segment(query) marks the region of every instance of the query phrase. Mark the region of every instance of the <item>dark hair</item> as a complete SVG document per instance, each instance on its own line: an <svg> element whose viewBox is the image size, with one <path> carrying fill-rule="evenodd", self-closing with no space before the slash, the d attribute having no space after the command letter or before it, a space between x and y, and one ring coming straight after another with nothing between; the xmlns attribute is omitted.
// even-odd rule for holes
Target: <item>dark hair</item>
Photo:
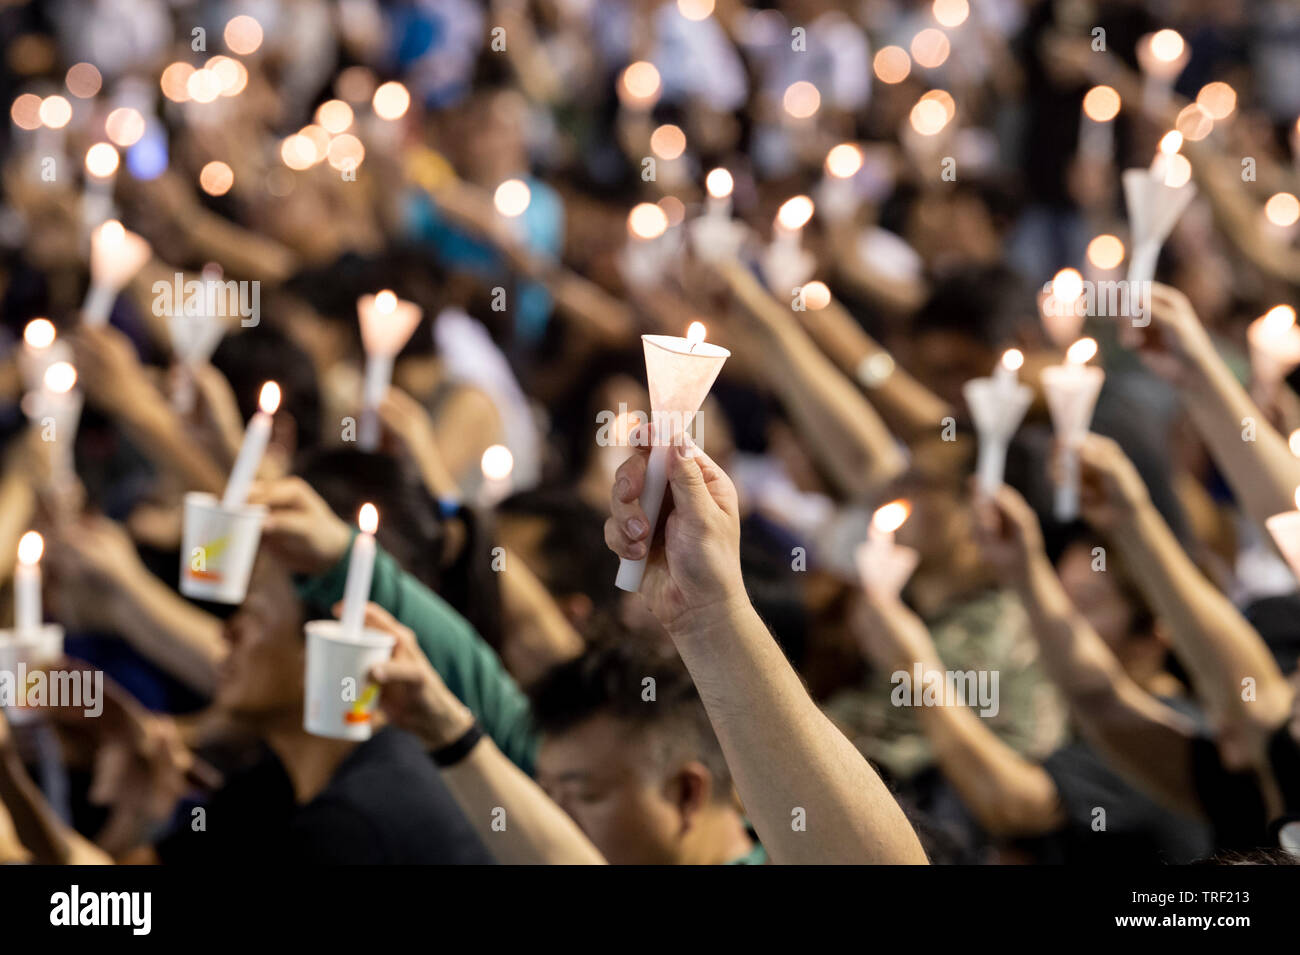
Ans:
<svg viewBox="0 0 1300 955"><path fill-rule="evenodd" d="M992 350L1000 349L1016 339L1018 331L1033 310L1033 294L1013 272L1001 266L972 266L959 269L937 283L926 302L914 317L910 331L914 337L930 332L953 332L975 340Z"/></svg>
<svg viewBox="0 0 1300 955"><path fill-rule="evenodd" d="M1130 632L1134 634L1151 634L1156 622L1156 616L1118 548L1105 548L1106 566L1110 577L1115 583L1122 597L1131 609ZM1054 562L1059 561L1071 547L1082 547L1091 553L1096 547L1104 547L1104 541L1090 528L1079 521L1066 527L1062 532L1059 549Z"/></svg>
<svg viewBox="0 0 1300 955"><path fill-rule="evenodd" d="M597 716L607 716L625 724L651 741L660 767L668 768L684 760L697 760L709 768L715 781L713 796L718 801L731 798L730 772L704 708L683 663L670 651L660 651L654 635L632 632L606 617L603 632L582 655L549 671L529 690L535 724L543 734L560 735ZM653 700L645 697L653 686Z"/></svg>
<svg viewBox="0 0 1300 955"><path fill-rule="evenodd" d="M297 429L297 447L300 452L315 448L320 442L322 422L321 397L314 364L309 356L282 331L265 322L256 327L227 336L215 351L211 362L227 379L238 403L241 415L245 421L255 413L262 384L270 379L277 382L281 391L281 409L292 417Z"/></svg>
<svg viewBox="0 0 1300 955"><path fill-rule="evenodd" d="M502 638L501 603L497 576L491 572L489 555L490 543L480 532L491 533L472 512L460 512L467 526L467 543L452 560L444 563L447 539L446 524L439 507L408 460L383 453L367 453L352 449L332 449L313 453L300 460L296 472L311 485L340 517L352 524L362 503L372 502L381 515L377 541L404 569L439 594L470 623L489 644L498 649Z"/></svg>
<svg viewBox="0 0 1300 955"><path fill-rule="evenodd" d="M541 519L546 525L539 543L541 555L539 566L532 568L549 591L558 596L579 593L588 597L595 609L612 609L617 600L617 592L611 585L617 570L617 560L604 544L604 515L589 506L573 489L566 487L538 488L512 495L499 506L501 514L523 516Z"/></svg>

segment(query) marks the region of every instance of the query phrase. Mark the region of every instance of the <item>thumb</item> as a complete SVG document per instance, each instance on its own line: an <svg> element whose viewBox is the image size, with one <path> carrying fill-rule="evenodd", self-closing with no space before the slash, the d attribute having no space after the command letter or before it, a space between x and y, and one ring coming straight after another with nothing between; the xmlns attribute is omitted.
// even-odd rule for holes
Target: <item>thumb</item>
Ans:
<svg viewBox="0 0 1300 955"><path fill-rule="evenodd" d="M694 519L704 519L712 513L716 505L710 492L694 448L683 444L676 444L669 451L669 481L672 489L674 509Z"/></svg>

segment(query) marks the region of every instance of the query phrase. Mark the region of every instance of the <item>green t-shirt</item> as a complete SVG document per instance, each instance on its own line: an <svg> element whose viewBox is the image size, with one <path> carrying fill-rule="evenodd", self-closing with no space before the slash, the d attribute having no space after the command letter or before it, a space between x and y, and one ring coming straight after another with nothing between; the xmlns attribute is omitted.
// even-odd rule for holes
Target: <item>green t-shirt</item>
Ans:
<svg viewBox="0 0 1300 955"><path fill-rule="evenodd" d="M404 570L382 550L377 552L369 598L414 632L423 652L454 694L470 709L491 739L508 758L530 776L534 771L538 740L527 699L494 652L471 625L434 592ZM338 563L324 575L301 581L297 589L303 600L329 607L343 597L351 547Z"/></svg>

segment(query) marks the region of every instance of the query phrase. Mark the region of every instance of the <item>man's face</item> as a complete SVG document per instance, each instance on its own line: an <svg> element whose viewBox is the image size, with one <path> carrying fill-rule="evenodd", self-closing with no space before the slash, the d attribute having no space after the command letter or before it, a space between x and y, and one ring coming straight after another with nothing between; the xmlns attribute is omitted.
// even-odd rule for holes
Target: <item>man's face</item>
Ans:
<svg viewBox="0 0 1300 955"><path fill-rule="evenodd" d="M263 559L258 562L251 579L248 593L238 612L227 621L224 632L231 650L219 669L216 702L233 715L255 719L281 712L301 709L303 697L303 678L305 651L300 604L287 575L272 562Z"/></svg>
<svg viewBox="0 0 1300 955"><path fill-rule="evenodd" d="M550 796L569 814L611 864L677 864L685 825L680 808L670 797L671 781L654 771L649 742L624 723L599 714L563 733L544 737L538 756L537 779Z"/></svg>

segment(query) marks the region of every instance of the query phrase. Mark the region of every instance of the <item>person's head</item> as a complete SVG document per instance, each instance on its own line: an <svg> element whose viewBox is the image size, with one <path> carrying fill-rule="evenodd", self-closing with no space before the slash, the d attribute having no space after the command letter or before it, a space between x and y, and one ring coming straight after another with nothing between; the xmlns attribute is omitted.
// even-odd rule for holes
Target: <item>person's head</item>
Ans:
<svg viewBox="0 0 1300 955"><path fill-rule="evenodd" d="M315 367L310 357L280 330L263 321L258 327L227 336L217 348L211 362L226 378L238 403L241 416L246 422L256 412L261 388L266 381L274 381L280 386L281 402L273 420L272 445L268 452L285 471L294 455L318 445L321 437L321 399Z"/></svg>
<svg viewBox="0 0 1300 955"><path fill-rule="evenodd" d="M687 672L675 656L667 656L638 635L622 631L546 675L531 691L534 715L542 735L536 778L612 864L667 864L721 862L722 821L733 827L736 821L730 776L719 745Z"/></svg>
<svg viewBox="0 0 1300 955"><path fill-rule="evenodd" d="M1087 532L1080 532L1067 543L1056 561L1058 575L1070 600L1121 663L1136 678L1141 679L1163 669L1168 649L1159 637L1156 619L1115 548L1105 548L1100 539Z"/></svg>
<svg viewBox="0 0 1300 955"><path fill-rule="evenodd" d="M264 552L259 558L251 576L247 594L241 606L224 624L224 635L231 649L219 669L215 702L223 711L255 728L263 728L288 720L301 720L304 692L305 639L303 633L305 610L294 590L289 573Z"/></svg>
<svg viewBox="0 0 1300 955"><path fill-rule="evenodd" d="M972 268L961 270L937 283L907 331L906 365L922 383L956 409L965 409L961 388L966 381L991 374L1004 349L1015 345L1024 349L1029 342L1028 329L1037 329L1033 294L1008 271L1000 268Z"/></svg>

